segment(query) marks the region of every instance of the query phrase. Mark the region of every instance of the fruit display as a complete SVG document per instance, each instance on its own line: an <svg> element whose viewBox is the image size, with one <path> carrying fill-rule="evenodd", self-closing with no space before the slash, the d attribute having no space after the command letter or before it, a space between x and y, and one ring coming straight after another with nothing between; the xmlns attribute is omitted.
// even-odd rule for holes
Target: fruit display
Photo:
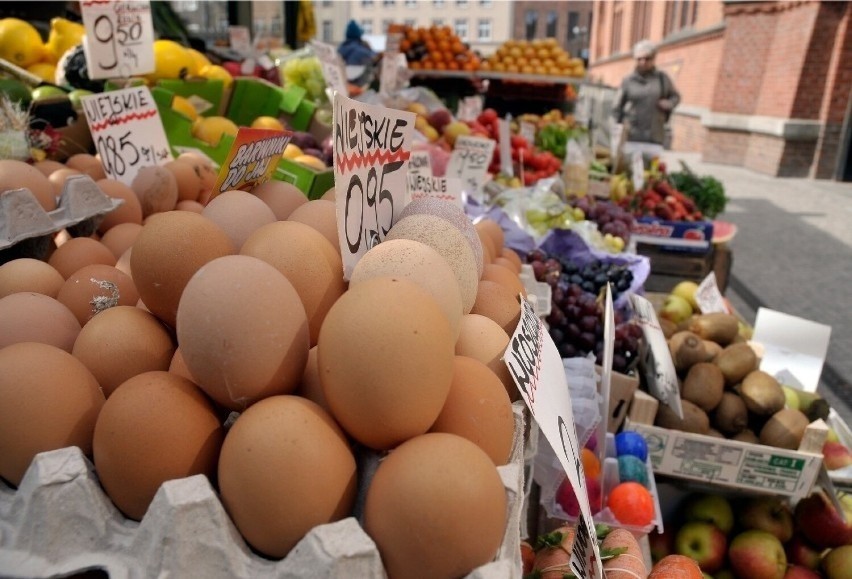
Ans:
<svg viewBox="0 0 852 579"><path fill-rule="evenodd" d="M622 251L628 244L630 240L630 234L634 221L633 216L618 205L607 201L597 200L589 196L569 198L569 204L573 207L583 211L584 218L597 224L600 231L613 246L616 253Z"/></svg>
<svg viewBox="0 0 852 579"><path fill-rule="evenodd" d="M583 60L579 58L572 58L559 44L555 38L546 38L530 40L509 40L505 42L490 56L481 64L480 69L485 71L583 78L586 73Z"/></svg>
<svg viewBox="0 0 852 579"><path fill-rule="evenodd" d="M480 66L480 59L453 31L451 27L445 26L416 27L396 24L389 28L389 33L400 33L403 37L400 43L400 51L404 53L408 61L408 66L412 70L465 71L472 72L478 70Z"/></svg>
<svg viewBox="0 0 852 579"><path fill-rule="evenodd" d="M318 58L307 49L291 53L283 58L280 66L282 85L286 88L292 86L298 86L304 88L311 100L319 102L327 102L326 87L321 65Z"/></svg>

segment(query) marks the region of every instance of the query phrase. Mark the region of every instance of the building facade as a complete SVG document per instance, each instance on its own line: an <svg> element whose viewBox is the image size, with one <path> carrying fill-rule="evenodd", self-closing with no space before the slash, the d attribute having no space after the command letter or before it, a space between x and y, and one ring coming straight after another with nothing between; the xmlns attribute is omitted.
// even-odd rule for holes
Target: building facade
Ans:
<svg viewBox="0 0 852 579"><path fill-rule="evenodd" d="M547 37L555 38L564 49L573 57L588 58L589 41L592 23L594 2L588 1L519 0L512 2L513 18L512 38L529 40Z"/></svg>
<svg viewBox="0 0 852 579"><path fill-rule="evenodd" d="M671 75L683 98L672 119L674 149L700 152L705 161L738 165L775 176L806 177L850 180L850 92L852 88L852 7L849 3L795 0L772 2L691 0L636 2L606 0L595 2L590 47L590 79L615 87L634 65L630 51L636 41L646 38L659 43L657 66Z"/></svg>

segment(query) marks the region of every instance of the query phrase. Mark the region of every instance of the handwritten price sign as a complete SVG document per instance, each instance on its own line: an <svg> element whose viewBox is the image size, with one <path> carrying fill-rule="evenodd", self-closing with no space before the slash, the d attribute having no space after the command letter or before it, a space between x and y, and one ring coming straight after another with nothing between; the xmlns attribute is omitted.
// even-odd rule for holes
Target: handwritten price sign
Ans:
<svg viewBox="0 0 852 579"><path fill-rule="evenodd" d="M157 108L148 88L143 86L86 96L81 99L91 134L105 172L108 177L130 185L141 167L166 163L172 159L169 146Z"/></svg>
<svg viewBox="0 0 852 579"><path fill-rule="evenodd" d="M334 172L338 230L344 269L344 279L348 280L358 260L370 248L383 240L403 209L406 192L406 169L411 149L415 114L357 102L336 92L333 112Z"/></svg>
<svg viewBox="0 0 852 579"><path fill-rule="evenodd" d="M461 183L459 179L450 177L436 177L429 175L409 173L407 180L408 195L406 204L412 201L425 198L431 198L438 199L452 203L456 205L460 208L463 208L461 192Z"/></svg>
<svg viewBox="0 0 852 579"><path fill-rule="evenodd" d="M244 128L240 128L228 155L220 168L218 176L208 201L223 192L234 190L248 190L269 180L274 172L292 135L289 131Z"/></svg>
<svg viewBox="0 0 852 579"><path fill-rule="evenodd" d="M522 397L546 438L555 452L575 492L580 508L577 524L577 535L572 548L570 563L571 571L577 578L602 577L602 566L588 495L573 416L571 399L560 354L531 304L521 298L521 319L504 353L503 358Z"/></svg>
<svg viewBox="0 0 852 579"><path fill-rule="evenodd" d="M155 68L153 45L154 38L150 2L146 0L83 0L80 4L85 31L84 48L89 78L94 79L125 77L153 72Z"/></svg>
<svg viewBox="0 0 852 579"><path fill-rule="evenodd" d="M470 194L474 194L478 192L484 182L488 167L492 159L495 146L495 141L486 138L467 136L459 136L456 140L454 149L448 163L445 175L449 177L454 177L461 180L463 190Z"/></svg>

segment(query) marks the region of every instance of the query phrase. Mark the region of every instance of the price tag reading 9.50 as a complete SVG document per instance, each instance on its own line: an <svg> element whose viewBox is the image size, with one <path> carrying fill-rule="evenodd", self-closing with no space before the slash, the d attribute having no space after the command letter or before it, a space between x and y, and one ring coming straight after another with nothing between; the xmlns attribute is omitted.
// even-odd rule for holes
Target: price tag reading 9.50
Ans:
<svg viewBox="0 0 852 579"><path fill-rule="evenodd" d="M475 193L484 181L487 170L492 160L495 144L493 140L479 137L467 136L458 136L446 170L446 176L459 178L462 182L465 189L468 193Z"/></svg>
<svg viewBox="0 0 852 579"><path fill-rule="evenodd" d="M93 79L111 78L150 73L155 69L153 46L153 30L150 3L146 0L105 1L101 0L84 0L81 5L83 23L86 30L84 47L89 77Z"/></svg>
<svg viewBox="0 0 852 579"><path fill-rule="evenodd" d="M402 211L406 193L406 167L410 155L415 114L358 102L336 93L334 98L333 125L335 190L338 233L344 269L344 279L349 280L356 263L367 250L384 239Z"/></svg>

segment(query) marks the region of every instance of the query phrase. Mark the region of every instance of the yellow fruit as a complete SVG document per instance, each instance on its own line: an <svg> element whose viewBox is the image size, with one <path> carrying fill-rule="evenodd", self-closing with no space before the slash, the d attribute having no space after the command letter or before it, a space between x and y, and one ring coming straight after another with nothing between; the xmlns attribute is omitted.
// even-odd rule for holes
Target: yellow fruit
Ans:
<svg viewBox="0 0 852 579"><path fill-rule="evenodd" d="M175 95L172 101L172 109L181 113L190 119L191 121L195 121L198 117L198 113L189 100L179 95Z"/></svg>
<svg viewBox="0 0 852 579"><path fill-rule="evenodd" d="M302 149L296 145L292 143L288 143L285 148L283 154L283 158L290 159L294 159L299 156L304 154L303 153Z"/></svg>
<svg viewBox="0 0 852 579"><path fill-rule="evenodd" d="M154 72L148 75L148 79L152 82L162 79L177 79L185 77L190 71L194 64L192 57L184 47L174 41L161 39L154 41L154 48L155 68Z"/></svg>
<svg viewBox="0 0 852 579"><path fill-rule="evenodd" d="M192 48L187 48L185 49L192 58L194 65L190 71L191 74L196 75L200 73L201 69L212 64L206 56L197 50Z"/></svg>
<svg viewBox="0 0 852 579"><path fill-rule="evenodd" d="M5 18L0 21L0 58L7 60L18 66L25 68L42 60L45 54L45 49L43 41L37 29L27 22L14 18Z"/></svg>
<svg viewBox="0 0 852 579"><path fill-rule="evenodd" d="M320 171L327 169L327 167L324 162L320 159L312 155L306 154L302 154L292 159L293 161L310 167Z"/></svg>
<svg viewBox="0 0 852 579"><path fill-rule="evenodd" d="M286 129L279 119L269 116L259 116L250 125L251 128L283 131Z"/></svg>
<svg viewBox="0 0 852 579"><path fill-rule="evenodd" d="M85 29L83 25L63 18L58 17L52 19L48 40L45 46L46 50L46 59L52 63L56 63L65 52L78 44L80 44L85 33Z"/></svg>
<svg viewBox="0 0 852 579"><path fill-rule="evenodd" d="M228 118L220 116L213 116L209 117L201 117L197 118L192 127L192 135L212 146L216 146L219 142L224 134L236 136L238 130L238 126Z"/></svg>
<svg viewBox="0 0 852 579"><path fill-rule="evenodd" d="M208 65L199 70L198 75L209 80L222 80L225 88L227 88L233 83L233 77L225 68L219 65Z"/></svg>
<svg viewBox="0 0 852 579"><path fill-rule="evenodd" d="M55 83L55 74L56 66L50 63L42 62L31 65L26 68L27 71L50 83Z"/></svg>

